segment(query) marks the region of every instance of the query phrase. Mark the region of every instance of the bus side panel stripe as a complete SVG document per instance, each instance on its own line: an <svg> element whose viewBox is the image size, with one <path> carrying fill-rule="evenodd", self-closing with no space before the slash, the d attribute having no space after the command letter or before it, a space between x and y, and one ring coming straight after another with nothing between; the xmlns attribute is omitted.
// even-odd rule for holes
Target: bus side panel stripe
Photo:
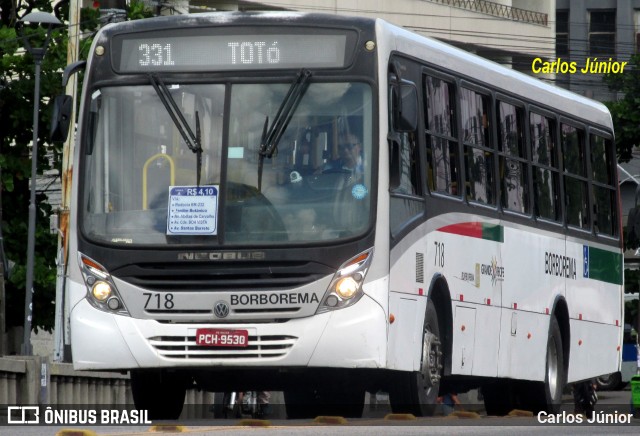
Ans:
<svg viewBox="0 0 640 436"><path fill-rule="evenodd" d="M607 251L597 248L584 245L583 248L583 259L585 267L584 273L584 277L618 285L622 285L623 279L622 271L621 267L622 263L622 257L621 253Z"/></svg>
<svg viewBox="0 0 640 436"><path fill-rule="evenodd" d="M498 242L504 242L504 230L503 226L478 222L467 222L465 223L458 223L439 228L438 231L446 233L454 234Z"/></svg>

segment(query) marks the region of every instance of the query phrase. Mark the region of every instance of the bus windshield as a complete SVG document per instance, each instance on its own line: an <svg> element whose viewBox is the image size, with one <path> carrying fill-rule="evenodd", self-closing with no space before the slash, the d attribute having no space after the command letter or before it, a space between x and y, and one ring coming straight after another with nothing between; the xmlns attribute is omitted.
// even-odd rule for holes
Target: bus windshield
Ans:
<svg viewBox="0 0 640 436"><path fill-rule="evenodd" d="M260 151L265 124L274 119L291 83L192 84L163 79L180 116L201 141L202 154L200 163L152 85L103 87L92 92L86 137L82 148L83 170L81 228L87 238L97 243L156 245L177 244L186 245L219 244L304 243L333 240L357 235L369 228L371 219L373 122L371 89L369 85L355 82L311 83L290 119L273 155L261 158ZM187 192L204 192L197 202L180 195ZM198 167L202 173L198 184Z"/></svg>

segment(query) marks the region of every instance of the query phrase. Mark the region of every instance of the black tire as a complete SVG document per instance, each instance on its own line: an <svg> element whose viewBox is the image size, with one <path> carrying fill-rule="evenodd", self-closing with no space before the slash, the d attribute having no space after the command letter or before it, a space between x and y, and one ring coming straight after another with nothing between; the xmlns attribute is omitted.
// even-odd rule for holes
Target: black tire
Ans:
<svg viewBox="0 0 640 436"><path fill-rule="evenodd" d="M542 411L549 413L557 413L561 407L563 391L566 383L565 358L562 337L557 319L553 316L550 321L546 353L545 374L545 379L544 383L538 382L530 382L530 388L531 394L530 398L531 402L529 408L535 413Z"/></svg>
<svg viewBox="0 0 640 436"><path fill-rule="evenodd" d="M389 389L389 397L391 408L394 413L410 413L416 416L430 416L434 414L443 372L443 360L442 345L440 339L440 331L437 312L432 301L428 299L423 330L421 360L420 364L421 370L416 372L398 372Z"/></svg>
<svg viewBox="0 0 640 436"><path fill-rule="evenodd" d="M599 377L596 380L597 385L599 390L619 390L625 387L626 383L622 382L621 373L617 372L611 374Z"/></svg>
<svg viewBox="0 0 640 436"><path fill-rule="evenodd" d="M131 371L131 387L134 403L137 409L148 410L150 420L176 420L179 418L183 408L187 386L187 379L178 375L155 370L139 370L137 371Z"/></svg>

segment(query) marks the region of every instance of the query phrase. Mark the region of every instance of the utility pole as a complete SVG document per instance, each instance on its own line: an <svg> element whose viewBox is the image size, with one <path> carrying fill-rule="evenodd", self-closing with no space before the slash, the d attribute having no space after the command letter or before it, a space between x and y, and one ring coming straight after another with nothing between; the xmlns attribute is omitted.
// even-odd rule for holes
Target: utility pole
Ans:
<svg viewBox="0 0 640 436"><path fill-rule="evenodd" d="M35 74L33 118L33 133L31 159L31 175L28 226L27 255L26 276L24 334L22 349L22 354L28 356L32 354L31 334L32 326L33 307L35 254L36 224L37 207L36 202L37 167L38 149L38 132L40 104L40 80L41 68L51 37L54 28L63 25L58 19L49 13L39 12L31 12L19 20L16 30L22 39L26 51L32 56L35 66ZM36 47L32 45L24 30L25 23L36 24L47 29L45 41L41 47Z"/></svg>
<svg viewBox="0 0 640 436"><path fill-rule="evenodd" d="M54 337L54 361L62 361L69 360L70 356L65 355L65 345L70 343L67 323L68 311L65 292L69 223L69 213L70 209L73 166L73 159L75 143L75 127L78 87L76 74L72 74L66 86L65 94L72 96L73 104L70 127L70 132L63 146L63 156L61 173L62 193L58 224L58 246L56 262L57 266ZM71 64L79 60L80 24L81 0L70 0L68 36L67 65Z"/></svg>

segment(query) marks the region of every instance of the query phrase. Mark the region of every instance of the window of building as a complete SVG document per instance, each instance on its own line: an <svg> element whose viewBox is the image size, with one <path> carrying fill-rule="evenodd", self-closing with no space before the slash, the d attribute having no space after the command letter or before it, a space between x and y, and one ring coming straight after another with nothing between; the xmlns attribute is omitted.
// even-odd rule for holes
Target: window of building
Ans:
<svg viewBox="0 0 640 436"><path fill-rule="evenodd" d="M573 126L565 124L561 124L561 135L563 155L565 191L565 198L567 213L567 221L568 225L588 230L590 222L589 210L588 183L586 168L585 141L584 131Z"/></svg>
<svg viewBox="0 0 640 436"><path fill-rule="evenodd" d="M567 56L569 53L569 10L556 10L556 57Z"/></svg>
<svg viewBox="0 0 640 436"><path fill-rule="evenodd" d="M458 161L459 155L456 131L454 96L454 84L432 76L424 75L425 107L425 120L429 168L427 177L430 190L453 195L460 195L458 191L459 179Z"/></svg>
<svg viewBox="0 0 640 436"><path fill-rule="evenodd" d="M559 201L560 194L559 183L560 179L558 166L557 151L555 136L556 128L555 120L536 113L530 112L530 119L531 151L532 152L534 193L534 213L536 217L557 221L561 220L561 209Z"/></svg>
<svg viewBox="0 0 640 436"><path fill-rule="evenodd" d="M464 152L466 183L466 196L468 200L488 204L495 204L495 190L494 186L495 180L494 171L494 151L491 147L490 133L490 97L462 87L460 97Z"/></svg>
<svg viewBox="0 0 640 436"><path fill-rule="evenodd" d="M616 10L592 10L589 15L589 56L613 56L616 52L615 48L616 38Z"/></svg>

